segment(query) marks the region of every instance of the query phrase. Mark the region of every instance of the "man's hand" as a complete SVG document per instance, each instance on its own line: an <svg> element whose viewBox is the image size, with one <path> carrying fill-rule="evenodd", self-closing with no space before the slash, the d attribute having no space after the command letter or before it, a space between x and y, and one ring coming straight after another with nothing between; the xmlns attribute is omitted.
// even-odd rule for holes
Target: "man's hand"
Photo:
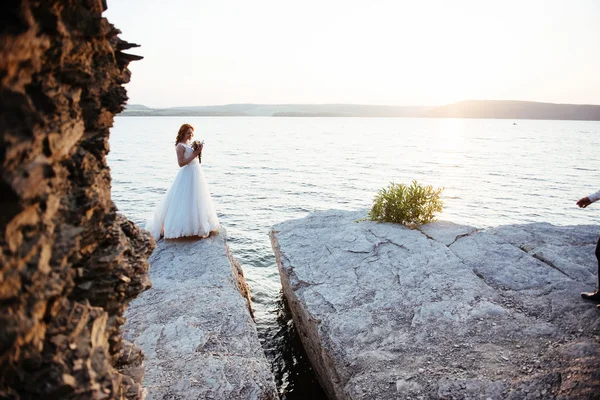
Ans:
<svg viewBox="0 0 600 400"><path fill-rule="evenodd" d="M580 207L581 208L585 208L592 203L589 198L590 197L584 197L582 198L576 202L576 205Z"/></svg>

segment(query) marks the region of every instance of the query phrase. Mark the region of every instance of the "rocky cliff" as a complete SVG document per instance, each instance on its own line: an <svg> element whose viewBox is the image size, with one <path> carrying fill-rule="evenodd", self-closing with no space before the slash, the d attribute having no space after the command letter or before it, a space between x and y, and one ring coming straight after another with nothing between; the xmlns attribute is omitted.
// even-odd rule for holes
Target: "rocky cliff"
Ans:
<svg viewBox="0 0 600 400"><path fill-rule="evenodd" d="M332 211L313 214L303 219L284 222L274 227L272 239L285 295L304 346L325 390L331 399L596 399L600 390L600 313L593 303L581 299L579 291L594 289L597 267L594 250L600 226L559 227L548 224L512 225L481 231L472 227L440 222L412 230L397 224L357 221L366 214Z"/></svg>
<svg viewBox="0 0 600 400"><path fill-rule="evenodd" d="M127 302L149 287L147 258L154 247L153 239L117 213L110 195L111 180L105 157L109 149L108 138L114 115L122 110L127 95L122 85L129 80L128 62L140 58L121 52L133 46L119 39L117 30L102 15L107 5L103 0L7 0L0 4L0 116L2 176L0 182L1 225L0 236L0 398L89 399L137 398L141 396L140 352L122 340L119 332Z"/></svg>

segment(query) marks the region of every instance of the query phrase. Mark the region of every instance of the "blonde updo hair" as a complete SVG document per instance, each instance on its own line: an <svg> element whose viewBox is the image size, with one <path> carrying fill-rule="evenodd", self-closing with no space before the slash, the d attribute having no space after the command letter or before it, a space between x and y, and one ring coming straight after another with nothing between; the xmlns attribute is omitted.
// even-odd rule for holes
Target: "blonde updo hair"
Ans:
<svg viewBox="0 0 600 400"><path fill-rule="evenodd" d="M183 141L184 136L188 129L192 129L192 131L194 131L194 127L192 125L185 123L187 124L183 124L180 128L177 135L175 145Z"/></svg>

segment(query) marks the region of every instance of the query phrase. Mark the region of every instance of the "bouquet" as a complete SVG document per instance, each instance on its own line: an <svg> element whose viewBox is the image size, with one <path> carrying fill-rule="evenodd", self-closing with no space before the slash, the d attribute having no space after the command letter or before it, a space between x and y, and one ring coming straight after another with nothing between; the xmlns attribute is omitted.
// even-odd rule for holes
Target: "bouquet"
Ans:
<svg viewBox="0 0 600 400"><path fill-rule="evenodd" d="M197 140L193 141L191 146L193 149L195 151L202 146L203 146L204 142L205 141L200 141ZM198 154L199 163L201 163L201 154L202 153Z"/></svg>

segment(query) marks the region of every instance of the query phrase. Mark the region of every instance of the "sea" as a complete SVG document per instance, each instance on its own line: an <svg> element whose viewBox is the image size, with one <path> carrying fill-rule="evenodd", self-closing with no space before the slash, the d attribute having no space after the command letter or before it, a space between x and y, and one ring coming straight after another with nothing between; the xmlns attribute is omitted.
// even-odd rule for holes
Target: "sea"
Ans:
<svg viewBox="0 0 600 400"><path fill-rule="evenodd" d="M301 117L116 117L110 136L108 161L112 177L112 197L121 213L142 226L172 182L178 170L174 143L180 124L189 123L195 127L195 139L204 140L202 164L221 224L225 227L230 248L243 267L251 292L260 339L275 374L281 399L325 399L300 344L284 300L275 259L268 235L274 225L285 220L302 218L315 211L335 209L368 211L378 191L392 182L410 184L414 179L420 184L441 188L444 207L438 218L483 229L500 225L545 222L557 225L600 225L600 205L581 209L574 205L578 199L600 189L600 122L534 120Z"/></svg>

